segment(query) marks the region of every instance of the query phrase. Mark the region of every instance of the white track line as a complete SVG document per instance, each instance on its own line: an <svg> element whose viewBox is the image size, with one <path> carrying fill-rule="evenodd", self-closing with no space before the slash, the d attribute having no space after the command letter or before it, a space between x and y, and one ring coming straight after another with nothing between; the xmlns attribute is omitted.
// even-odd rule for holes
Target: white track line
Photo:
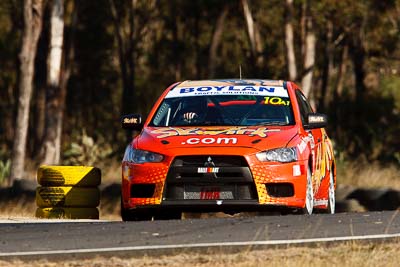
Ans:
<svg viewBox="0 0 400 267"><path fill-rule="evenodd" d="M371 240L391 238L400 238L400 232L395 234L370 235L362 236L350 236L338 237L316 238L305 239L287 240L277 240L255 241L229 242L203 243L167 245L134 246L126 247L92 248L94 249L72 249L60 250L38 251L14 252L1 252L0 257L21 256L36 256L45 255L89 253L112 252L123 252L134 251L149 250L172 249L200 248L219 247L227 247L271 245L307 244L312 243L341 241L364 240Z"/></svg>

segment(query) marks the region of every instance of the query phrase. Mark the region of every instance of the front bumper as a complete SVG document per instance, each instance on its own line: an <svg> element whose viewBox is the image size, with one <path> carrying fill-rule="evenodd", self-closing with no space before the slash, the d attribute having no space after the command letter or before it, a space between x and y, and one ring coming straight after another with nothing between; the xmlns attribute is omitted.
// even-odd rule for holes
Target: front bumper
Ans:
<svg viewBox="0 0 400 267"><path fill-rule="evenodd" d="M176 211L183 212L224 212L228 213L251 212L258 212L281 211L286 209L289 210L300 208L294 206L280 205L276 203L272 205L266 204L259 204L258 200L238 201L234 201L226 200L221 203L217 203L217 201L207 200L196 201L188 200L182 201L162 201L162 203L158 205L137 205L126 209L133 210L139 210L151 211L155 213L160 212L170 211L172 212Z"/></svg>
<svg viewBox="0 0 400 267"><path fill-rule="evenodd" d="M260 162L254 157L248 155L245 159L249 171L249 175L243 174L244 178L239 181L236 177L223 178L226 180L216 179L212 180L209 173L204 176L188 177L183 176L179 173L182 177L178 183L175 174L176 170L185 169L185 167L178 167L174 168L172 160L167 164L160 163L146 164L139 164L123 163L122 170L122 195L123 205L125 209L148 209L173 210L197 212L203 212L224 211L228 212L253 211L272 210L286 208L303 208L305 201L307 161L301 161L290 163L280 163ZM184 184L191 183L208 186L226 184L251 184L254 188L255 193L253 197L235 197L235 199L186 199L182 197L178 199L166 195L170 187L180 183ZM290 185L293 189L293 193L289 196L281 196L273 192L267 185ZM148 185L154 188L150 195L138 197L132 194L132 187ZM173 178L170 173L174 173Z"/></svg>

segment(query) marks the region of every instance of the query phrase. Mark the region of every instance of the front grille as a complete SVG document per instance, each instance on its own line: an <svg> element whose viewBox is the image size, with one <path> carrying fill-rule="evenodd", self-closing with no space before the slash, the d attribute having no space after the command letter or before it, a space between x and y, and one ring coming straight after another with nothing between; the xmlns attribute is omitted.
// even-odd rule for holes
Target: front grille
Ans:
<svg viewBox="0 0 400 267"><path fill-rule="evenodd" d="M267 191L268 195L269 195L272 197L290 197L294 196L294 188L292 184L290 183L268 183L266 184L265 184Z"/></svg>
<svg viewBox="0 0 400 267"><path fill-rule="evenodd" d="M175 158L172 164L167 175L166 184L164 191L164 200L182 200L189 199L193 200L214 199L247 200L257 199L257 193L251 172L245 158L238 156L184 156Z"/></svg>
<svg viewBox="0 0 400 267"><path fill-rule="evenodd" d="M165 200L205 200L210 199L233 200L248 200L257 199L257 195L254 186L250 184L223 184L205 185L187 184L183 185L175 184L168 184L165 196Z"/></svg>
<svg viewBox="0 0 400 267"><path fill-rule="evenodd" d="M184 166L190 166L199 167L204 166L205 163L208 162L208 158L211 158L216 167L237 167L248 166L247 162L246 161L243 157L239 156L180 156L182 157L177 157L172 164L173 167Z"/></svg>

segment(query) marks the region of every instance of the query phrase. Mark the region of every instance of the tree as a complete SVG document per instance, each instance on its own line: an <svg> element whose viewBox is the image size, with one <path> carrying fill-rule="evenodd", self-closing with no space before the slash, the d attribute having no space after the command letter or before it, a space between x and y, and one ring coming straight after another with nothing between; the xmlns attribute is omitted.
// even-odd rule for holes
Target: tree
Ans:
<svg viewBox="0 0 400 267"><path fill-rule="evenodd" d="M24 166L26 150L27 133L29 117L30 100L32 93L34 69L34 61L36 54L37 45L42 26L43 8L46 0L25 0L23 5L24 23L24 27L22 37L22 45L19 57L20 61L19 93L18 108L16 122L15 140L13 146L10 180L12 181L16 179L21 179L24 174Z"/></svg>
<svg viewBox="0 0 400 267"><path fill-rule="evenodd" d="M220 44L222 35L223 33L225 20L228 14L229 9L228 5L224 5L224 6L218 18L212 38L209 53L209 57L208 74L209 78L213 78L215 77L215 73L217 57L217 50Z"/></svg>
<svg viewBox="0 0 400 267"><path fill-rule="evenodd" d="M293 19L293 0L286 0L286 6L285 27L285 40L287 56L287 63L289 75L289 79L294 82L297 78L297 72L296 61L294 45L294 34L292 21Z"/></svg>
<svg viewBox="0 0 400 267"><path fill-rule="evenodd" d="M252 55L254 59L255 63L255 64L258 69L262 67L263 61L263 57L262 52L263 49L261 41L261 36L256 24L254 20L247 0L242 0L241 2L242 4L244 16L246 23L247 27L247 31L250 43Z"/></svg>
<svg viewBox="0 0 400 267"><path fill-rule="evenodd" d="M64 0L53 0L50 21L50 36L48 60L47 65L48 65L46 95L46 118L44 138L42 145L42 164L59 164L61 152L61 141L63 117L63 110L65 98L65 90L61 90L60 83L61 64L62 60L63 48L64 22Z"/></svg>
<svg viewBox="0 0 400 267"><path fill-rule="evenodd" d="M135 75L134 50L135 46L134 39L134 15L137 2L136 0L127 1L127 7L123 0L122 3L115 0L109 0L113 22L114 22L114 33L117 40L119 64L122 78L123 89L122 98L122 114L126 114L135 111L135 102L134 81ZM124 19L128 21L125 24ZM123 14L127 11L127 15Z"/></svg>
<svg viewBox="0 0 400 267"><path fill-rule="evenodd" d="M305 14L305 26L304 49L304 60L303 75L301 85L302 83L302 89L306 97L310 97L312 87L313 77L314 66L315 62L316 44L316 36L314 32L313 25L313 19L310 13L310 5L307 0L304 4ZM313 102L313 98L309 101Z"/></svg>

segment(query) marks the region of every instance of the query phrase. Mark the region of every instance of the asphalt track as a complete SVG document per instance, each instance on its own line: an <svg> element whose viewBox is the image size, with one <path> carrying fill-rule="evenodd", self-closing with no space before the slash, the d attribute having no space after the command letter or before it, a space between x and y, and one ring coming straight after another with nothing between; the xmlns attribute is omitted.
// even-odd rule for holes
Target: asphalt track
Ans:
<svg viewBox="0 0 400 267"><path fill-rule="evenodd" d="M197 249L216 250L214 249L253 247L293 244L304 244L353 240L397 240L400 236L400 210L376 212L328 214L272 216L262 216L231 218L218 218L139 222L97 221L61 221L53 220L29 222L4 220L0 222L0 258L13 257L36 257L94 254L108 254L115 255L119 253L140 253L145 254L154 251L173 251Z"/></svg>

